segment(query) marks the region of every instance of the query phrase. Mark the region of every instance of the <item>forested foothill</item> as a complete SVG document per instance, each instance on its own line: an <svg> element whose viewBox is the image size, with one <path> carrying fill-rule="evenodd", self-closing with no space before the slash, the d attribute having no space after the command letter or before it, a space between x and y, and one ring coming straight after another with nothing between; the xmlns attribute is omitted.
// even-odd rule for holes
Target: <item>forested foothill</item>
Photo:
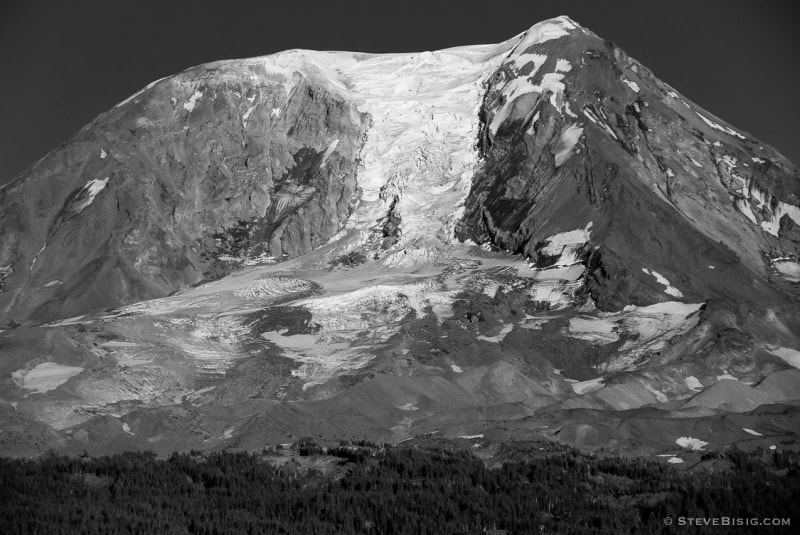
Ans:
<svg viewBox="0 0 800 535"><path fill-rule="evenodd" d="M680 528L664 524L664 517L791 518L792 526L758 527L759 533L791 533L800 499L800 454L791 451L706 453L694 469L679 469L661 461L589 454L553 443L520 443L465 449L461 443L437 442L392 446L364 442L324 448L306 439L288 447L265 448L263 452L176 453L163 459L150 452L133 452L101 457L68 457L51 453L36 459L0 459L0 524L4 533L193 533L201 534L250 533L316 534L583 533L670 533ZM693 533L742 533L742 527L691 527Z"/></svg>

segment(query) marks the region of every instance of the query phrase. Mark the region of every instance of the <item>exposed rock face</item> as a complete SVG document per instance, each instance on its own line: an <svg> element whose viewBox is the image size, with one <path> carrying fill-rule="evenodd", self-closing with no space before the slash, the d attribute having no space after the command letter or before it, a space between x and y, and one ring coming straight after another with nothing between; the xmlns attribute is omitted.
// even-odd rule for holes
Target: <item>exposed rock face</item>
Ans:
<svg viewBox="0 0 800 535"><path fill-rule="evenodd" d="M611 43L561 16L502 43L412 54L379 55L293 50L268 57L208 64L152 84L99 118L0 193L0 330L0 417L11 431L0 435L0 452L29 453L46 449L101 452L137 447L160 450L229 447L251 448L308 434L396 441L428 433L506 438L547 437L588 446L656 453L690 435L714 447L756 440L742 429L761 429L760 440L797 440L799 410L789 405L800 390L800 183L797 170L774 151L690 103Z"/></svg>
<svg viewBox="0 0 800 535"><path fill-rule="evenodd" d="M343 227L355 204L357 160L368 119L347 99L302 73L277 67L267 60L244 63L217 63L193 69L156 83L100 117L3 191L0 213L0 263L6 272L0 306L3 318L49 320L165 295L209 277L215 277L244 262L296 256L321 245Z"/></svg>

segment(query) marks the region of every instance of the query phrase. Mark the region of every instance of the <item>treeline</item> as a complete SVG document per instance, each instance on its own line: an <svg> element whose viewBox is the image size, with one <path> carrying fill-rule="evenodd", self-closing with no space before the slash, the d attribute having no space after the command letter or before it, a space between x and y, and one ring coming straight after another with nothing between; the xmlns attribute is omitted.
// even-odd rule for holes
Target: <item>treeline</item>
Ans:
<svg viewBox="0 0 800 535"><path fill-rule="evenodd" d="M456 449L434 448L341 446L318 451L306 443L302 454L307 460L328 460L328 474L293 463L277 465L267 455L229 452L175 454L163 460L150 453L126 453L110 457L72 458L50 454L35 460L0 459L0 531L11 534L108 533L252 534L257 533L307 534L594 533L670 533L679 528L664 526L664 517L684 517L792 518L792 527L757 528L759 533L789 533L800 524L796 511L800 498L799 455L783 452L751 454L736 452L715 456L727 469L684 471L654 461L588 456L568 448L550 446L501 452L507 461L493 469L469 452ZM689 528L695 533L743 532L742 527L710 527Z"/></svg>

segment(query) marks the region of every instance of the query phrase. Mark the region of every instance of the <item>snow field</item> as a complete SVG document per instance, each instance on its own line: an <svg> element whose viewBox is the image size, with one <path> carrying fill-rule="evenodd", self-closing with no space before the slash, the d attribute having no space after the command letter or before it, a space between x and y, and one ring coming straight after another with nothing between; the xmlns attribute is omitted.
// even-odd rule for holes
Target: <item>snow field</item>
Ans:
<svg viewBox="0 0 800 535"><path fill-rule="evenodd" d="M46 362L38 365L29 370L18 370L12 373L12 378L18 386L34 393L44 393L53 390L73 377L81 373L85 368L57 364L52 362Z"/></svg>

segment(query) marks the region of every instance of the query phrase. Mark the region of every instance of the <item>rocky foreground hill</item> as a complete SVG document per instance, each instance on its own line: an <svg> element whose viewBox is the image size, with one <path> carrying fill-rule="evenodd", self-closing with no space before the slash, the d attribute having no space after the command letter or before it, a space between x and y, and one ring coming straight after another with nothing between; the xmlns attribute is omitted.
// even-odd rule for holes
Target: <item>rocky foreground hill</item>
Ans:
<svg viewBox="0 0 800 535"><path fill-rule="evenodd" d="M265 57L209 63L155 82L99 117L0 191L0 363L0 452L28 456L52 447L68 452L253 448L306 436L398 442L426 433L503 440L539 438L681 460L685 451L731 447L794 448L800 431L800 262L800 173L778 152L687 100L625 52L564 16L543 22L503 43L412 54L370 54L292 50Z"/></svg>

